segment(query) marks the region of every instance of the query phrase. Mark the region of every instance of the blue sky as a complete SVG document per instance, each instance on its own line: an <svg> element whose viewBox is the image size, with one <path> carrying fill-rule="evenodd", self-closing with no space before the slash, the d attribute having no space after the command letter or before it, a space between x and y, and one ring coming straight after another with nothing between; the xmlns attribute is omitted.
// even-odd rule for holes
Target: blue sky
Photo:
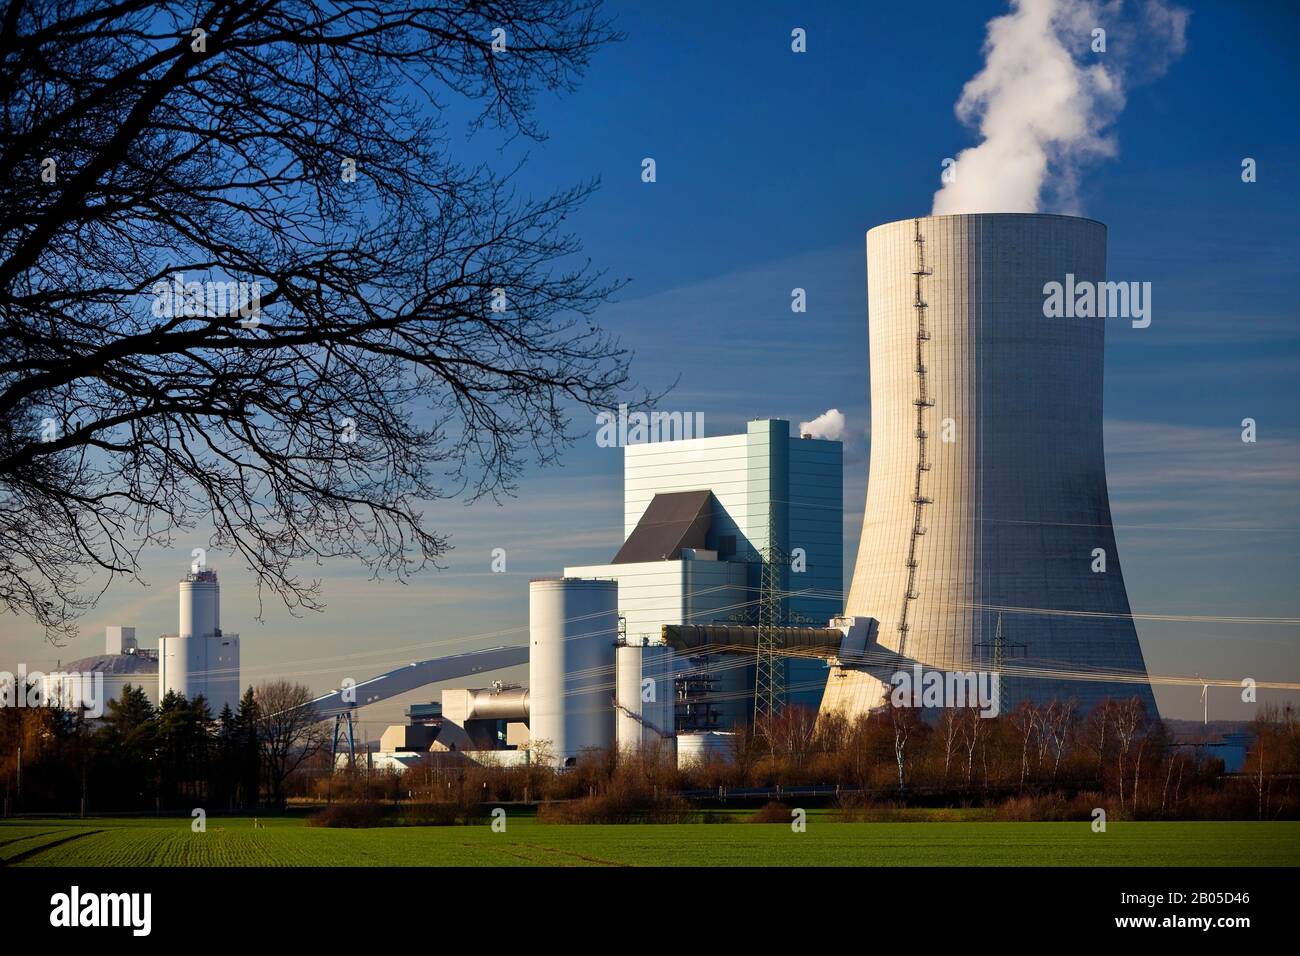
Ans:
<svg viewBox="0 0 1300 956"><path fill-rule="evenodd" d="M1006 9L999 1L925 4L795 3L611 4L627 40L599 53L577 93L537 100L545 143L452 140L467 155L507 167L527 152L519 188L538 194L597 177L602 187L571 223L595 264L631 282L599 320L636 352L633 374L650 387L681 379L663 407L704 412L708 435L740 430L751 417L810 418L833 406L847 414L845 533L850 570L862 513L869 443L864 232L879 223L928 212L943 161L977 140L952 112L963 84L981 68L985 23ZM1299 16L1292 4L1192 3L1186 52L1161 79L1132 90L1115 126L1119 155L1086 168L1080 188L1085 212L1109 225L1109 276L1153 283L1154 320L1147 330L1109 323L1106 374L1107 457L1118 542L1134 611L1149 614L1296 616L1295 582L1300 571L1300 375L1300 249ZM360 568L323 568L328 611L297 620L270 603L262 624L243 571L210 556L223 578L223 626L242 633L245 681L291 675L322 690L408 660L525 638L527 578L609 558L621 539L621 455L588 439L576 443L559 468L530 472L506 504L439 502L426 511L432 525L454 535L446 569L405 585L369 582ZM1151 672L1300 681L1295 626L1139 623ZM146 646L176 625L175 586L199 540L145 558L150 588L116 585L87 618L75 646L52 650L27 622L0 618L4 649L35 668L100 651L105 624L135 624ZM1165 716L1199 715L1196 689L1155 688ZM402 700L365 714L374 729L401 716ZM1225 691L1213 702L1220 717L1248 717ZM788 296L796 285L808 290L808 313L791 315ZM1259 422L1258 444L1240 442L1240 421L1249 415ZM792 55L788 37L795 26L807 29L808 53ZM491 548L507 548L508 574L489 573ZM1258 160L1258 182L1240 181L1242 157ZM642 158L655 158L658 182L641 183Z"/></svg>

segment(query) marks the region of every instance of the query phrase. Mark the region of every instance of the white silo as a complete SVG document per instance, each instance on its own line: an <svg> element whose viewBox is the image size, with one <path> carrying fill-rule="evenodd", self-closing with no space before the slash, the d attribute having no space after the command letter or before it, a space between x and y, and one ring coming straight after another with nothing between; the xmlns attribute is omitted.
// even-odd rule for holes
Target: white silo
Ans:
<svg viewBox="0 0 1300 956"><path fill-rule="evenodd" d="M238 705L240 690L239 636L223 633L220 626L220 588L215 570L206 568L191 572L179 582L179 610L178 633L160 637L159 658L159 689L162 696L173 690L191 700L200 694L205 697L215 717L227 703L233 711Z"/></svg>
<svg viewBox="0 0 1300 956"><path fill-rule="evenodd" d="M536 579L530 583L529 727L531 740L544 745L551 758L563 766L571 766L586 748L606 748L614 743L614 696L615 646L618 634L617 581L569 578Z"/></svg>
<svg viewBox="0 0 1300 956"><path fill-rule="evenodd" d="M188 574L179 584L179 615L178 636L206 637L220 632L220 589L215 569L202 569Z"/></svg>
<svg viewBox="0 0 1300 956"><path fill-rule="evenodd" d="M674 651L669 645L633 643L617 646L616 735L620 750L639 750L661 743L671 746L674 732Z"/></svg>
<svg viewBox="0 0 1300 956"><path fill-rule="evenodd" d="M879 621L877 654L893 652L902 666L914 661L934 670L990 670L999 659L1003 666L1002 708L1008 709L1021 699L1075 698L1084 710L1103 697L1139 696L1154 715L1155 707L1116 552L1106 481L1102 429L1103 343L1107 319L1046 317L1044 306L1049 282L1105 288L1106 227L1097 221L1055 215L981 214L922 217L881 225L867 233L871 410L870 466L863 531L845 614ZM823 709L860 713L879 704L881 683L862 672L836 670L829 679ZM1104 554L1105 571L1097 571L1097 554Z"/></svg>

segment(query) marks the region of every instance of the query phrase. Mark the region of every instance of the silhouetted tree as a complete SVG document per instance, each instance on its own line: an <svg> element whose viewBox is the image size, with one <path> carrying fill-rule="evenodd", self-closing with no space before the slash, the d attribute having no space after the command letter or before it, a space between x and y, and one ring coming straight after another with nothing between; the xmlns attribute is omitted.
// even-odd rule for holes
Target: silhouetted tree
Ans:
<svg viewBox="0 0 1300 956"><path fill-rule="evenodd" d="M1244 763L1243 774L1254 794L1254 813L1260 819L1267 819L1279 814L1288 803L1293 807L1292 793L1295 778L1300 774L1300 720L1293 705L1265 704L1251 722L1255 738Z"/></svg>
<svg viewBox="0 0 1300 956"><path fill-rule="evenodd" d="M449 107L469 104L473 130L495 126L506 136L541 136L529 115L536 91L571 89L597 48L615 37L593 0L440 0L387 3L299 0L269 3L37 0L0 6L0 402L0 606L35 619L53 636L71 631L91 575L136 577L142 548L169 545L176 530L211 524L211 546L233 552L289 607L320 608L318 586L293 571L300 558L346 557L398 578L437 560L447 541L423 522L420 509L432 498L508 492L526 460L550 461L571 437L574 410L609 406L625 395L628 356L589 319L614 288L579 257L579 242L561 225L593 188L581 183L540 198L521 198L507 177L451 155Z"/></svg>
<svg viewBox="0 0 1300 956"><path fill-rule="evenodd" d="M232 736L234 743L234 798L241 807L249 808L258 806L261 775L261 752L258 739L258 707L254 689L250 686L241 698L236 714Z"/></svg>
<svg viewBox="0 0 1300 956"><path fill-rule="evenodd" d="M77 808L85 752L80 745L85 723L80 714L46 707L5 707L0 707L0 785L12 811L52 808L70 810ZM20 748L21 752L21 802L18 793Z"/></svg>
<svg viewBox="0 0 1300 956"><path fill-rule="evenodd" d="M326 744L324 725L309 702L316 696L306 686L285 681L272 681L259 684L255 691L255 701L257 710L256 735L263 773L272 805L282 807L285 801L285 782L291 774Z"/></svg>
<svg viewBox="0 0 1300 956"><path fill-rule="evenodd" d="M207 797L208 754L213 728L213 721L205 698L201 694L191 701L175 691L169 691L162 700L156 714L159 758L159 789L164 807L174 808L182 798L201 803Z"/></svg>
<svg viewBox="0 0 1300 956"><path fill-rule="evenodd" d="M96 736L98 759L93 770L97 792L102 794L101 805L114 807L147 806L157 791L158 732L155 711L143 689L127 684L118 699L109 701L103 724Z"/></svg>
<svg viewBox="0 0 1300 956"><path fill-rule="evenodd" d="M212 806L220 808L232 808L238 770L238 738L235 714L227 703L223 707L217 719L209 767L207 796Z"/></svg>

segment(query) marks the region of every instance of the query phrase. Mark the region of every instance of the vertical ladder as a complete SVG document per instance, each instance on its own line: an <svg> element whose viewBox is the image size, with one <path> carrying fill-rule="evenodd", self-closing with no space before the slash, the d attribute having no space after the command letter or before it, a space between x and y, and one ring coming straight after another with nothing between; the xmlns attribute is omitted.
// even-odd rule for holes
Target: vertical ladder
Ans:
<svg viewBox="0 0 1300 956"><path fill-rule="evenodd" d="M929 395L925 357L925 344L930 338L926 318L927 305L922 294L922 278L932 274L926 265L924 240L918 218L914 223L915 266L913 271L914 281L914 306L916 321L916 335L914 371L917 381L917 396L912 403L916 409L915 437L917 442L917 461L912 495L913 519L907 550L907 582L898 625L900 654L906 653L911 603L920 597L916 589L919 541L926 531L923 519L925 506L933 501L924 495L923 476L932 468L928 456L928 434L925 427L926 410L934 406L934 402Z"/></svg>

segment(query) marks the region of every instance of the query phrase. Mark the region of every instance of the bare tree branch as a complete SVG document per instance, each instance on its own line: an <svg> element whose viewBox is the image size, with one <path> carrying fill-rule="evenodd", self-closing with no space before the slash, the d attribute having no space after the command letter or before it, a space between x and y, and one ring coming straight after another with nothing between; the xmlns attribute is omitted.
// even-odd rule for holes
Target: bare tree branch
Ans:
<svg viewBox="0 0 1300 956"><path fill-rule="evenodd" d="M361 561L376 575L404 576L437 561L449 542L424 524L421 508L441 497L509 494L527 461L551 462L569 440L574 410L612 406L628 391L627 355L590 317L618 286L592 268L564 223L594 187L582 182L540 198L517 194L512 175L458 162L450 155L443 100L474 103L472 126L540 138L530 112L537 92L571 89L597 48L617 37L593 0L443 0L429 3L207 2L185 11L166 2L14 2L0 9L0 167L9 186L0 203L0 607L34 618L57 640L95 598L81 592L92 576L137 577L142 548L169 545L177 532L211 528L211 547L235 553L289 609L322 607L318 589L293 570L303 560L343 557Z"/></svg>

